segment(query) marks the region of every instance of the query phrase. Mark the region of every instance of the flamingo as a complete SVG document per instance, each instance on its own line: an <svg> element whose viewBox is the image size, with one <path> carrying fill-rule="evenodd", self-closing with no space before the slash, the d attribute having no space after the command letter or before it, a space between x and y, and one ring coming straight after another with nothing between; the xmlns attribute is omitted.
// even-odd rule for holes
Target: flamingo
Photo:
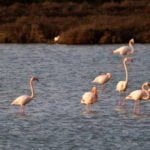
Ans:
<svg viewBox="0 0 150 150"><path fill-rule="evenodd" d="M11 105L15 105L20 106L20 112L23 113L24 113L24 106L30 102L35 96L35 91L33 87L33 81L36 81L34 80L39 81L38 78L33 76L33 78L32 76L29 83L30 85L31 93L30 97L29 95L23 95L18 97L14 100L12 101Z"/></svg>
<svg viewBox="0 0 150 150"><path fill-rule="evenodd" d="M87 111L89 111L89 106L90 106L95 103L96 103L98 98L98 94L96 86L93 86L91 90L92 91L86 92L82 95L82 96L81 100L80 100L82 104L88 105L87 106Z"/></svg>
<svg viewBox="0 0 150 150"><path fill-rule="evenodd" d="M134 53L134 49L133 45L134 43L134 39L133 38L129 40L129 46L123 46L117 49L112 52L114 54L118 54L122 56L129 55L129 54L133 54Z"/></svg>
<svg viewBox="0 0 150 150"><path fill-rule="evenodd" d="M133 60L133 59L125 57L123 60L123 63L125 71L125 80L121 81L118 82L116 86L116 92L117 90L120 94L120 98L121 97L121 93L124 93L126 90L128 86L128 75L127 62L130 62L128 61L132 62ZM120 99L119 101L119 105L122 105L122 103Z"/></svg>
<svg viewBox="0 0 150 150"><path fill-rule="evenodd" d="M128 100L134 100L134 105L133 112L136 113L138 112L139 114L140 110L140 101L143 100L149 100L150 98L150 94L149 89L147 90L146 91L145 86L149 86L150 88L150 83L147 82L143 83L142 88L139 90L132 91L128 96L127 95L125 99ZM138 111L137 108L137 104L138 106Z"/></svg>
<svg viewBox="0 0 150 150"><path fill-rule="evenodd" d="M105 73L100 75L99 75L91 82L96 83L97 83L102 85L102 89L101 89L103 93L104 89L104 84L109 81L112 77L112 74L110 73Z"/></svg>

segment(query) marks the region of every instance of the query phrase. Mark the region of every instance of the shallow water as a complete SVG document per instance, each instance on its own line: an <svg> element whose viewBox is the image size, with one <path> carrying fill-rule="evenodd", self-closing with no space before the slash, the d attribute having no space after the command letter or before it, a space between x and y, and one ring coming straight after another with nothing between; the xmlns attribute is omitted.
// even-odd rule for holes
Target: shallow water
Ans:
<svg viewBox="0 0 150 150"><path fill-rule="evenodd" d="M79 46L54 45L38 44L21 45L14 44L1 44L0 47L0 128L0 149L8 150L12 149L19 150L89 150L130 150L134 149L139 150L148 150L150 146L150 102L142 102L142 108L140 116L132 113L133 102L129 101L126 106L126 108L118 109L116 106L117 100L119 99L118 94L115 90L115 87L118 81L125 78L124 70L121 64L121 58L117 56L112 56L111 51L121 45L111 45ZM126 93L127 94L133 90L140 88L141 84L146 81L150 81L150 77L149 73L150 67L150 45L136 44L135 47L134 62L128 65L129 73L129 86ZM104 72L111 72L113 77L105 86L105 93L100 93L100 85L99 88L99 98L97 103L92 108L94 113L84 113L85 106L80 104L80 99L83 93L90 90L92 86L91 82L98 74ZM10 106L10 102L18 96L25 94L30 94L28 83L28 81L32 75L39 77L39 82L35 84L35 89L37 94L34 100L26 106L24 115L18 114L18 107Z"/></svg>

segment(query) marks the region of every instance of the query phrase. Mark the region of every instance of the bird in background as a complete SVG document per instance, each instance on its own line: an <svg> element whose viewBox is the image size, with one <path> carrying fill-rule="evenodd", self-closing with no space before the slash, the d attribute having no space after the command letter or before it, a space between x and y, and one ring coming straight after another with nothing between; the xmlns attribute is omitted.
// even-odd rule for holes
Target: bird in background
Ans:
<svg viewBox="0 0 150 150"><path fill-rule="evenodd" d="M86 92L82 95L82 97L80 101L81 103L86 105L86 110L87 112L91 112L91 105L97 102L98 98L98 94L97 87L95 86L93 86L91 90L92 91Z"/></svg>
<svg viewBox="0 0 150 150"><path fill-rule="evenodd" d="M127 100L134 100L134 105L133 112L136 113L140 113L140 101L145 100L146 100L146 101L150 99L150 90L149 92L150 88L150 82L145 82L144 84L143 82L141 89L133 91L127 96L124 98Z"/></svg>
<svg viewBox="0 0 150 150"><path fill-rule="evenodd" d="M55 37L54 38L54 42L58 42L60 38L60 35L59 35Z"/></svg>
<svg viewBox="0 0 150 150"><path fill-rule="evenodd" d="M23 95L18 97L14 100L12 101L11 105L13 105L20 106L20 110L19 108L20 113L24 113L24 106L30 102L35 96L35 91L33 85L33 81L39 81L39 79L38 78L33 76L33 78L32 76L29 82L30 87L31 91L31 95Z"/></svg>
<svg viewBox="0 0 150 150"><path fill-rule="evenodd" d="M96 83L101 85L101 90L103 94L104 91L104 86L106 82L107 82L112 78L112 74L110 73L104 73L99 75L91 82Z"/></svg>
<svg viewBox="0 0 150 150"><path fill-rule="evenodd" d="M127 62L131 62L134 60L132 58L128 58L127 57L123 58L123 62L122 60L124 66L125 72L125 80L119 81L116 86L116 91L118 91L120 95L120 99L118 103L119 107L120 106L124 104L124 100L121 100L121 94L125 93L126 90L128 86L128 73Z"/></svg>
<svg viewBox="0 0 150 150"><path fill-rule="evenodd" d="M119 48L118 47L115 51L114 49L112 53L115 54L117 54L123 56L129 55L134 53L134 49L133 44L135 43L133 38L129 40L129 45L127 46L123 46Z"/></svg>

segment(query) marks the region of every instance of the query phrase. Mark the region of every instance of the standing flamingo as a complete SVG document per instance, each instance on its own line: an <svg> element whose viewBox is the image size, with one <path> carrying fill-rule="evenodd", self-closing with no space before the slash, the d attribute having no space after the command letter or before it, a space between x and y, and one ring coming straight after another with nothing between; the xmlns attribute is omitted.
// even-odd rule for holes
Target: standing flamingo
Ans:
<svg viewBox="0 0 150 150"><path fill-rule="evenodd" d="M129 62L134 61L130 58L125 57L123 60L123 63L125 71L125 80L123 81L119 81L116 86L116 92L117 90L120 94L120 99L118 104L121 105L123 104L123 101L121 101L121 93L124 93L126 90L128 86L128 75L127 62L131 61Z"/></svg>
<svg viewBox="0 0 150 150"><path fill-rule="evenodd" d="M99 75L91 82L101 84L102 85L102 89L101 89L103 93L104 91L104 84L109 81L112 77L112 74L110 73L107 73Z"/></svg>
<svg viewBox="0 0 150 150"><path fill-rule="evenodd" d="M86 92L82 95L81 102L83 104L87 105L87 112L89 112L90 111L89 106L90 106L95 103L96 103L98 98L98 94L96 86L93 86L91 90L92 91Z"/></svg>
<svg viewBox="0 0 150 150"><path fill-rule="evenodd" d="M123 46L117 49L112 52L114 54L118 54L122 56L129 55L129 54L133 54L134 53L134 49L133 45L134 43L134 39L130 39L129 42L129 46Z"/></svg>
<svg viewBox="0 0 150 150"><path fill-rule="evenodd" d="M136 90L130 93L125 99L128 100L134 100L134 105L133 112L135 113L139 113L140 111L140 101L143 100L149 100L150 98L150 94L149 89L147 90L146 91L145 86L149 86L150 84L147 82L146 82L142 85L142 89L140 90ZM138 104L138 108L137 110L137 106Z"/></svg>
<svg viewBox="0 0 150 150"><path fill-rule="evenodd" d="M35 91L33 87L33 82L34 80L39 81L38 78L33 76L32 78L31 76L30 83L29 81L31 92L31 96L27 95L23 95L18 97L14 100L12 101L11 105L16 105L20 106L20 112L23 113L24 113L24 106L30 102L35 96Z"/></svg>

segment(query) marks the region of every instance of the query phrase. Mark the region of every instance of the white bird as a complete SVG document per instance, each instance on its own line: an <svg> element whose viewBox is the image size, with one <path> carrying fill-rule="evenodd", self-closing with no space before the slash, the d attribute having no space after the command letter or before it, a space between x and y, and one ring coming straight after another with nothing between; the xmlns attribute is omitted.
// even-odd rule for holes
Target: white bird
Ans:
<svg viewBox="0 0 150 150"><path fill-rule="evenodd" d="M104 84L109 81L112 77L112 74L110 73L107 73L99 75L91 82L101 84L102 86L102 93L104 90Z"/></svg>
<svg viewBox="0 0 150 150"><path fill-rule="evenodd" d="M114 54L118 54L122 56L129 55L134 53L134 49L133 45L134 43L134 39L130 39L129 42L129 46L123 46L117 49L112 52Z"/></svg>
<svg viewBox="0 0 150 150"><path fill-rule="evenodd" d="M33 82L34 80L39 81L38 78L33 76L33 78L32 76L29 83L30 85L31 93L30 97L29 95L23 95L18 97L14 100L12 101L11 105L16 105L20 106L20 112L23 113L24 113L24 106L30 102L35 96L35 91L33 86Z"/></svg>
<svg viewBox="0 0 150 150"><path fill-rule="evenodd" d="M86 92L82 95L82 97L80 101L81 103L87 105L87 111L89 111L89 106L90 106L95 103L96 103L98 98L98 94L96 86L93 86L91 90L92 91Z"/></svg>
<svg viewBox="0 0 150 150"><path fill-rule="evenodd" d="M121 97L121 93L124 93L126 90L128 86L128 75L127 62L130 62L128 61L132 62L133 60L133 59L125 57L123 60L123 63L125 71L125 80L121 81L118 82L116 86L116 92L117 90L120 94L119 106L120 105L122 105Z"/></svg>
<svg viewBox="0 0 150 150"><path fill-rule="evenodd" d="M143 100L149 100L150 96L149 88L147 91L145 88L145 86L150 86L150 83L146 82L144 84L143 82L142 89L140 90L136 90L130 93L125 99L128 100L134 100L134 105L133 112L135 113L139 113L140 111L140 101ZM137 110L137 106L138 104L138 108Z"/></svg>
<svg viewBox="0 0 150 150"><path fill-rule="evenodd" d="M58 41L60 38L59 34L58 36L54 37L54 42L58 42Z"/></svg>

